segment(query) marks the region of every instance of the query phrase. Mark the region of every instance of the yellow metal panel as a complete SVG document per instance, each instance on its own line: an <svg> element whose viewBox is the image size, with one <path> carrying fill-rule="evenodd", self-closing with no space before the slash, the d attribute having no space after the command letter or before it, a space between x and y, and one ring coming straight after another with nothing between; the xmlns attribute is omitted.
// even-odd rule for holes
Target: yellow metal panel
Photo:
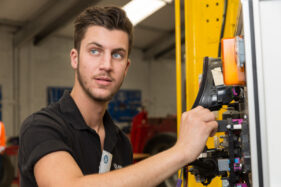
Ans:
<svg viewBox="0 0 281 187"><path fill-rule="evenodd" d="M218 46L219 42L223 11L223 0L185 0L185 19L186 25L185 29L186 49L186 94L186 98L187 110L191 109L197 95L199 87L199 75L202 74L203 60L204 56L217 57L218 51Z"/></svg>
<svg viewBox="0 0 281 187"><path fill-rule="evenodd" d="M238 22L238 18L240 7L240 0L228 0L228 6L226 20L225 30L224 34L224 38L233 37L234 37L235 29L236 29L236 25Z"/></svg>
<svg viewBox="0 0 281 187"><path fill-rule="evenodd" d="M179 128L181 119L182 107L182 100L181 93L182 95L181 81L182 77L181 76L181 27L180 20L181 22L180 15L180 0L176 0L175 3L175 28L176 46L176 81L177 105L177 128L179 133Z"/></svg>
<svg viewBox="0 0 281 187"><path fill-rule="evenodd" d="M176 81L177 105L177 133L179 133L180 124L181 120L182 106L182 95L181 97L182 91L182 86L181 78L182 80L181 73L181 27L180 8L180 0L175 0L175 30L176 56ZM180 174L181 171L179 169L178 173L178 177L182 179L183 179Z"/></svg>
<svg viewBox="0 0 281 187"><path fill-rule="evenodd" d="M224 0L185 0L185 41L186 47L185 51L186 63L186 109L190 110L196 98L198 92L199 86L199 78L202 73L203 69L203 60L205 56L213 57L217 57L220 38L221 29L223 18L224 4ZM228 0L228 7L225 25L224 36L230 37L234 35L235 25L237 21L237 17L239 4L239 0ZM195 187L204 186L200 183L197 183L193 175L189 174L188 179L188 186ZM218 187L223 185L219 177L216 177L209 186L212 187ZM210 148L214 148L214 142L213 138L209 138L206 145ZM218 112L221 116L222 111ZM222 135L221 133L216 135L218 136Z"/></svg>

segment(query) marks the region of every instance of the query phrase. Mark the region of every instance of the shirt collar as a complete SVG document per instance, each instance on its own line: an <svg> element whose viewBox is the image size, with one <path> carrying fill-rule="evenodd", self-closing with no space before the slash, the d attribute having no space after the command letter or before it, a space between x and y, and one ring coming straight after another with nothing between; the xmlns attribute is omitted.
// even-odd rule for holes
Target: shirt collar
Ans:
<svg viewBox="0 0 281 187"><path fill-rule="evenodd" d="M60 109L64 115L66 119L66 120L74 129L79 130L86 130L95 131L89 127L86 123L76 104L71 96L69 91L65 91L62 97L59 102L60 106ZM103 121L106 137L105 135L104 149L110 152L111 152L117 141L117 134L118 134L120 130L119 129L114 123L108 111L106 111L103 117Z"/></svg>
<svg viewBox="0 0 281 187"><path fill-rule="evenodd" d="M59 101L60 109L65 117L65 120L72 125L73 128L77 130L82 130L89 129L89 128L86 124L78 108L73 99L70 95L70 93L69 91L65 91L62 97Z"/></svg>

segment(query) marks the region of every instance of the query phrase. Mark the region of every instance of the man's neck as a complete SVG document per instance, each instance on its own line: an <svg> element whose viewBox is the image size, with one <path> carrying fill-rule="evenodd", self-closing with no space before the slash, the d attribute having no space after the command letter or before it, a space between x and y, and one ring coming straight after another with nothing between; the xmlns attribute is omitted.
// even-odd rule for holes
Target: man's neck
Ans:
<svg viewBox="0 0 281 187"><path fill-rule="evenodd" d="M102 128L103 124L103 117L105 113L107 105L107 102L99 102L94 100L86 93L81 89L77 89L73 88L70 95L71 95L83 117L87 125L98 132L101 126Z"/></svg>

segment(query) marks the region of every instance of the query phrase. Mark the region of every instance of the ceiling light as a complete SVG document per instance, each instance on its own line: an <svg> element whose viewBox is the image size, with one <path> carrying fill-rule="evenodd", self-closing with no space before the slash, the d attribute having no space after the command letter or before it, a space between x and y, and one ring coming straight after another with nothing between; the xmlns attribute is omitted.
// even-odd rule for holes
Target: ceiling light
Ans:
<svg viewBox="0 0 281 187"><path fill-rule="evenodd" d="M161 0L164 1L167 3L172 3L173 0Z"/></svg>
<svg viewBox="0 0 281 187"><path fill-rule="evenodd" d="M171 0L132 0L123 7L123 10L125 10L128 17L134 26L135 25L136 25L143 20L151 15L158 10L163 7L168 3L170 3L173 1Z"/></svg>

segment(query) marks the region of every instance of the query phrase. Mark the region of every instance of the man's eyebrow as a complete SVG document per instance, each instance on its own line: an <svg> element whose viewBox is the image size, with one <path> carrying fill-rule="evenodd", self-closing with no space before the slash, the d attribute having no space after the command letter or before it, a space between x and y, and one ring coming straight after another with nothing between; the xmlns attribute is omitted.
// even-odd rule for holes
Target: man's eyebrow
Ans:
<svg viewBox="0 0 281 187"><path fill-rule="evenodd" d="M104 47L100 44L96 42L91 42L86 45L95 45L101 48L102 48Z"/></svg>
<svg viewBox="0 0 281 187"><path fill-rule="evenodd" d="M117 52L121 51L126 53L126 49L125 49L121 47L122 48L117 48L112 50L113 52ZM98 47L103 48L103 45L100 44L96 42L91 42L87 44L90 45L96 45Z"/></svg>
<svg viewBox="0 0 281 187"><path fill-rule="evenodd" d="M117 49L113 49L112 52L125 52L126 54L126 50L123 48L115 48Z"/></svg>

